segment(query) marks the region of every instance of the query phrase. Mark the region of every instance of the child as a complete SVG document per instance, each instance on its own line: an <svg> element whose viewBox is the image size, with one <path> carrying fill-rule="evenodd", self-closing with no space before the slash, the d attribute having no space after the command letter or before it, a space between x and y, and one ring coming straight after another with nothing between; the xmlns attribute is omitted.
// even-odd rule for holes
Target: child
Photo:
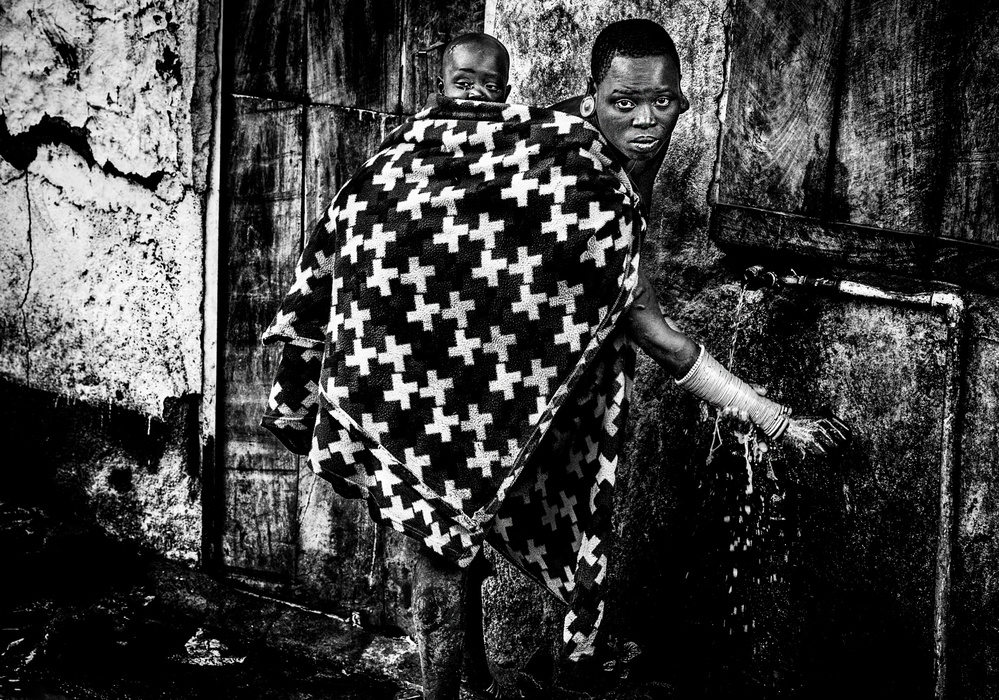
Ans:
<svg viewBox="0 0 999 700"><path fill-rule="evenodd" d="M508 51L503 44L490 35L479 33L466 33L445 44L440 75L437 81L438 92L446 97L494 102L505 102L511 89L508 84L510 59Z"/></svg>

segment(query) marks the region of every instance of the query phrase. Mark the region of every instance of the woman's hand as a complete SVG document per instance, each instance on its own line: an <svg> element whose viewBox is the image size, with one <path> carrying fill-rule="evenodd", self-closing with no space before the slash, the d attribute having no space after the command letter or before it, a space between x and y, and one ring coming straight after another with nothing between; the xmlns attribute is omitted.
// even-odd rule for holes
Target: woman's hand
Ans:
<svg viewBox="0 0 999 700"><path fill-rule="evenodd" d="M786 443L795 447L804 454L819 455L832 455L840 452L850 443L852 436L851 428L841 419L831 414L826 417L813 416L791 417L790 422L783 434L782 438Z"/></svg>

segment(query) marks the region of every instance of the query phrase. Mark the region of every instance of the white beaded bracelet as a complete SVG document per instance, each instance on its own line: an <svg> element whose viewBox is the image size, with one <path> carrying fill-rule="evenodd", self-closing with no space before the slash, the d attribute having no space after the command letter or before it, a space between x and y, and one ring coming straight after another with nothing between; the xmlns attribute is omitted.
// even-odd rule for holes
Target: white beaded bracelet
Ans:
<svg viewBox="0 0 999 700"><path fill-rule="evenodd" d="M753 422L759 428L770 438L777 438L783 433L790 421L790 409L759 395L753 388L730 372L708 353L702 344L697 361L683 377L676 380L676 384L703 400L717 407L734 407L746 411Z"/></svg>

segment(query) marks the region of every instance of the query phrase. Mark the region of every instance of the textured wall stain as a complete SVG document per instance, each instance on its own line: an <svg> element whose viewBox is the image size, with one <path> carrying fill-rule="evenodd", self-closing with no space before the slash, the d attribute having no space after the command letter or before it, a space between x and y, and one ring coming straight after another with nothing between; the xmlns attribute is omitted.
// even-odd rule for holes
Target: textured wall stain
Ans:
<svg viewBox="0 0 999 700"><path fill-rule="evenodd" d="M194 145L194 125L211 121L191 107L195 91L204 89L204 70L196 57L215 53L198 45L199 2L192 0L129 2L54 0L11 0L0 11L0 225L0 379L10 391L27 391L21 436L35 445L62 446L50 455L36 454L71 511L85 513L118 538L136 541L174 558L197 559L202 544L198 435L172 429L156 455L138 458L122 447L112 421L139 432L170 417L180 396L187 407L183 424L188 426L202 392L203 264L205 242L203 208L207 141ZM211 106L199 92L197 103L202 111ZM13 488L4 497L19 496Z"/></svg>
<svg viewBox="0 0 999 700"><path fill-rule="evenodd" d="M201 391L202 204L194 185L191 104L195 65L198 4L194 0L131 3L52 1L11 2L0 15L0 47L3 57L0 86L0 193L7 209L0 265L11 273L0 292L5 334L0 350L0 372L9 379L91 402L116 401L152 415L162 415L164 398Z"/></svg>

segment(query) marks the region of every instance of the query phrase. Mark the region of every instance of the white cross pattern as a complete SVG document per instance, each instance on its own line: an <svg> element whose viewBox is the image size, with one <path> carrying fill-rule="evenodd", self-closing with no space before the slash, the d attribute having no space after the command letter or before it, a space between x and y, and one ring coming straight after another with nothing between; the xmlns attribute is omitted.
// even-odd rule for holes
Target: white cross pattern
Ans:
<svg viewBox="0 0 999 700"><path fill-rule="evenodd" d="M338 221L343 221L347 219L348 227L354 227L356 222L357 215L362 211L366 210L368 205L366 201L359 200L357 194L350 194L345 205L340 208L338 215Z"/></svg>
<svg viewBox="0 0 999 700"><path fill-rule="evenodd" d="M502 122L495 122L481 121L477 123L475 131L467 136L467 143L471 146L476 146L480 145L484 146L485 153L491 153L495 150L494 135L505 127Z"/></svg>
<svg viewBox="0 0 999 700"><path fill-rule="evenodd" d="M388 390L384 390L384 399L386 402L395 401L399 401L401 410L409 410L411 406L409 397L414 394L418 394L418 383L414 382L404 382L402 373L393 373L392 378L392 389Z"/></svg>
<svg viewBox="0 0 999 700"><path fill-rule="evenodd" d="M445 489L445 493L442 497L444 501L448 503L458 510L463 510L465 500L471 498L471 490L467 488L457 488L456 482L453 480L446 479L444 483Z"/></svg>
<svg viewBox="0 0 999 700"><path fill-rule="evenodd" d="M469 239L473 241L479 240L483 241L485 250L490 250L495 248L495 233L501 233L505 228L505 221L501 218L496 221L492 221L487 213L480 213L478 228L469 228Z"/></svg>
<svg viewBox="0 0 999 700"><path fill-rule="evenodd" d="M349 396L350 392L348 388L344 386L340 386L335 383L335 378L332 374L328 379L325 393L327 397L335 403L339 403L341 399L345 399Z"/></svg>
<svg viewBox="0 0 999 700"><path fill-rule="evenodd" d="M360 338L354 338L353 353L346 354L345 365L353 367L357 367L360 375L365 376L369 374L369 365L376 357L378 353L374 347L364 347Z"/></svg>
<svg viewBox="0 0 999 700"><path fill-rule="evenodd" d="M391 292L391 280L399 278L399 270L391 267L387 268L382 268L382 259L376 257L372 262L372 271L365 281L367 288L378 288L381 296L389 296Z"/></svg>
<svg viewBox="0 0 999 700"><path fill-rule="evenodd" d="M471 404L468 409L469 413L469 418L461 422L460 427L462 431L474 432L478 441L483 441L486 437L486 425L493 423L493 418L491 413L480 413L478 404Z"/></svg>
<svg viewBox="0 0 999 700"><path fill-rule="evenodd" d="M577 522L575 507L577 504L577 499L574 495L567 498L567 494L563 491L560 495L563 505L559 509L559 515L563 517L568 517L573 523Z"/></svg>
<svg viewBox="0 0 999 700"><path fill-rule="evenodd" d="M571 117L566 113L555 110L552 112L553 118L552 123L547 123L541 124L542 128L557 128L557 134L570 134L574 125L578 124L578 119Z"/></svg>
<svg viewBox="0 0 999 700"><path fill-rule="evenodd" d="M429 202L432 207L445 207L448 215L455 216L457 213L457 208L456 201L463 198L466 191L462 188L458 188L448 185L442 189L438 195L432 197Z"/></svg>
<svg viewBox="0 0 999 700"><path fill-rule="evenodd" d="M546 545L540 544L536 544L534 538L528 540L527 545L527 553L525 557L527 562L536 564L543 570L547 570L545 564L544 558L547 553Z"/></svg>
<svg viewBox="0 0 999 700"><path fill-rule="evenodd" d="M557 368L553 367L544 367L541 359L531 359L531 374L524 378L524 386L537 386L540 397L548 397L550 381L557 377Z"/></svg>
<svg viewBox="0 0 999 700"><path fill-rule="evenodd" d="M329 444L329 454L339 454L346 464L355 464L357 460L354 455L365 450L364 445L352 440L348 431L342 428L338 432L338 439Z"/></svg>
<svg viewBox="0 0 999 700"><path fill-rule="evenodd" d="M492 258L491 249L481 251L481 265L472 269L472 278L485 278L490 286L494 287L498 286L498 273L507 267L507 261L504 257Z"/></svg>
<svg viewBox="0 0 999 700"><path fill-rule="evenodd" d="M296 280L293 286L289 289L288 294L289 295L296 293L307 294L310 290L308 282L313 276L313 267L306 267L304 268L299 268L296 272Z"/></svg>
<svg viewBox="0 0 999 700"><path fill-rule="evenodd" d="M334 271L335 259L336 255L332 254L328 256L321 250L317 250L315 254L318 270L315 276L321 278L330 275Z"/></svg>
<svg viewBox="0 0 999 700"><path fill-rule="evenodd" d="M529 284L522 284L520 287L520 300L513 303L511 306L513 313L525 312L530 320L540 320L539 306L548 301L548 296L544 293L531 294Z"/></svg>
<svg viewBox="0 0 999 700"><path fill-rule="evenodd" d="M548 300L551 307L565 306L567 314L573 315L576 310L576 306L575 302L576 298L582 295L584 291L583 285L579 284L569 287L567 282L563 280L558 280L558 294L557 298Z"/></svg>
<svg viewBox="0 0 999 700"><path fill-rule="evenodd" d="M436 167L431 163L424 163L423 158L415 157L410 161L409 170L405 177L406 183L419 185L419 189L426 189L429 179L434 173Z"/></svg>
<svg viewBox="0 0 999 700"><path fill-rule="evenodd" d="M494 450L489 451L485 450L484 442L480 441L474 442L475 455L469 458L467 463L468 467L480 470L484 478L489 478L492 474L493 466L500 464L500 459L499 452Z"/></svg>
<svg viewBox="0 0 999 700"><path fill-rule="evenodd" d="M461 357L466 365L473 365L475 362L475 350L481 348L482 342L480 338L476 337L466 337L464 328L459 328L455 333L455 343L447 350L450 357Z"/></svg>
<svg viewBox="0 0 999 700"><path fill-rule="evenodd" d="M490 381L488 387L490 391L497 393L503 393L505 400L512 400L514 397L514 386L521 381L521 374L519 371L507 372L505 362L500 362L496 367L496 379Z"/></svg>
<svg viewBox="0 0 999 700"><path fill-rule="evenodd" d="M526 246L520 246L517 250L517 262L508 265L508 272L512 275L520 275L525 283L531 284L534 279L534 270L541 264L543 259L542 255L530 255Z"/></svg>
<svg viewBox="0 0 999 700"><path fill-rule="evenodd" d="M606 258L605 251L613 247L614 239L608 236L598 237L592 234L587 241L587 250L580 255L580 262L584 262L588 260L593 260L598 268L603 268L606 264Z"/></svg>
<svg viewBox="0 0 999 700"><path fill-rule="evenodd" d="M362 236L351 229L348 233L347 238L344 244L341 248L341 256L349 259L352 264L356 264L358 260L357 252L364 242Z"/></svg>
<svg viewBox="0 0 999 700"><path fill-rule="evenodd" d="M417 455L414 448L408 446L404 451L404 463L408 470L416 476L418 480L423 481L423 469L431 464L430 456L426 455Z"/></svg>
<svg viewBox="0 0 999 700"><path fill-rule="evenodd" d="M401 168L394 166L402 152L392 157L383 167L379 173L372 175L371 181L372 185L382 186L385 192L392 190L395 186L396 180L403 178L405 171Z"/></svg>
<svg viewBox="0 0 999 700"><path fill-rule="evenodd" d="M343 327L346 317L336 309L335 305L331 310L331 314L329 323L327 327L327 331L335 340L339 335L340 329Z"/></svg>
<svg viewBox="0 0 999 700"><path fill-rule="evenodd" d="M385 350L377 355L377 361L381 364L391 364L395 372L403 372L405 365L404 358L412 353L412 347L410 343L398 344L394 335L386 335L384 340L385 346Z"/></svg>
<svg viewBox="0 0 999 700"><path fill-rule="evenodd" d="M587 323L573 324L573 317L568 315L563 317L563 331L554 335L555 344L568 344L571 352L578 352L581 348L581 340L584 334L588 331L589 327Z"/></svg>
<svg viewBox="0 0 999 700"><path fill-rule="evenodd" d="M364 337L364 322L370 320L371 317L369 309L360 309L356 301L352 301L350 311L343 325L344 328L352 331L357 339Z"/></svg>
<svg viewBox="0 0 999 700"><path fill-rule="evenodd" d="M469 139L468 134L464 131L455 130L453 131L445 131L441 137L442 150L453 153L455 158L461 158L465 155L461 146L467 143Z"/></svg>
<svg viewBox="0 0 999 700"><path fill-rule="evenodd" d="M558 506L549 503L547 499L543 499L543 504L545 514L541 520L541 525L548 525L553 533L556 529L556 519L560 512Z"/></svg>
<svg viewBox="0 0 999 700"><path fill-rule="evenodd" d="M378 442L381 442L381 435L388 432L388 422L376 422L372 414L368 413L362 413L361 420L362 429Z"/></svg>
<svg viewBox="0 0 999 700"><path fill-rule="evenodd" d="M530 191L539 189L540 180L536 178L528 178L524 176L523 172L518 172L511 177L510 186L501 189L501 199L516 199L518 207L522 208L527 206L528 198Z"/></svg>
<svg viewBox="0 0 999 700"><path fill-rule="evenodd" d="M442 442L450 442L452 429L460 423L459 416L445 414L443 410L440 406L435 406L432 410L432 423L425 425L425 433L428 435L439 435Z"/></svg>
<svg viewBox="0 0 999 700"><path fill-rule="evenodd" d="M606 210L601 207L599 202L589 202L589 214L587 218L580 220L579 224L580 230L587 230L598 231L605 225L613 221L616 215L613 210Z"/></svg>
<svg viewBox="0 0 999 700"><path fill-rule="evenodd" d="M540 144L535 143L528 147L525 138L517 141L516 145L512 153L503 158L503 166L517 166L519 172L522 173L528 170L530 166L530 156L535 155L540 152Z"/></svg>
<svg viewBox="0 0 999 700"><path fill-rule="evenodd" d="M472 176L481 174L486 182L495 179L495 166L505 165L505 157L501 155L493 155L493 149L490 149L474 162L469 165L469 172Z"/></svg>
<svg viewBox="0 0 999 700"><path fill-rule="evenodd" d="M508 529L513 526L513 518L501 518L497 517L494 522L493 527L495 531L500 533L500 535L504 540L509 541Z"/></svg>
<svg viewBox="0 0 999 700"><path fill-rule="evenodd" d="M441 313L442 319L455 319L457 322L457 328L462 329L468 327L467 318L469 312L475 311L475 304L474 300L461 300L459 292L452 291L449 295L450 297L450 306L442 309Z"/></svg>
<svg viewBox="0 0 999 700"><path fill-rule="evenodd" d="M417 293L424 294L427 290L427 279L431 276L435 276L435 267L432 265L421 266L419 258L414 256L409 258L409 271L400 275L400 281L404 284L413 285Z"/></svg>
<svg viewBox="0 0 999 700"><path fill-rule="evenodd" d="M430 525L433 521L434 511L431 505L425 499L420 499L413 502L412 506L414 510L422 516L425 524Z"/></svg>
<svg viewBox="0 0 999 700"><path fill-rule="evenodd" d="M565 213L561 205L557 204L551 206L551 210L550 219L542 224L541 232L547 234L555 233L557 242L567 242L570 226L576 226L578 222L578 215L574 212Z"/></svg>
<svg viewBox="0 0 999 700"><path fill-rule="evenodd" d="M416 309L407 313L407 320L412 323L421 322L425 331L432 331L433 327L433 315L439 313L440 309L440 305L436 303L426 304L425 299L423 294L418 294L415 298Z"/></svg>
<svg viewBox="0 0 999 700"><path fill-rule="evenodd" d="M539 194L544 195L552 195L555 204L561 204L565 202L566 191L575 185L579 177L572 175L563 175L561 166L556 166L551 169L549 184L542 184L539 188Z"/></svg>
<svg viewBox="0 0 999 700"><path fill-rule="evenodd" d="M367 250L371 250L375 252L375 258L384 258L387 244L394 243L397 239L397 234L393 231L386 231L381 223L377 223L372 228L370 234L363 243L363 248Z"/></svg>
<svg viewBox="0 0 999 700"><path fill-rule="evenodd" d="M389 498L393 497L393 486L403 483L401 479L394 474L389 467L389 465L379 460L378 463L379 466L371 476L371 481L375 482L371 486L378 485L381 489L384 497Z"/></svg>
<svg viewBox="0 0 999 700"><path fill-rule="evenodd" d="M380 507L380 513L383 519L391 521L406 521L411 519L416 515L415 510L411 507L405 507L402 497L397 495L391 495L391 507Z"/></svg>
<svg viewBox="0 0 999 700"><path fill-rule="evenodd" d="M396 207L397 212L410 212L410 218L414 220L422 219L422 205L429 204L432 195L429 191L421 188L413 188L409 193L406 199L399 202Z"/></svg>
<svg viewBox="0 0 999 700"><path fill-rule="evenodd" d="M531 425L537 425L547 408L547 403L544 397L538 396L536 399L536 411L529 416L528 420Z"/></svg>
<svg viewBox="0 0 999 700"><path fill-rule="evenodd" d="M490 331L490 341L483 345L483 352L496 354L498 361L503 362L508 361L508 355L507 348L516 343L516 336L513 334L501 334L499 326L491 326Z"/></svg>
<svg viewBox="0 0 999 700"><path fill-rule="evenodd" d="M439 233L435 233L432 240L434 244L442 245L446 245L449 253L457 253L459 250L459 243L461 238L468 235L469 229L468 225L464 224L455 224L454 220L454 216L445 216L442 222L442 229Z"/></svg>
<svg viewBox="0 0 999 700"><path fill-rule="evenodd" d="M453 389L454 383L452 378L448 378L438 379L436 370L429 370L426 376L427 382L427 386L420 388L420 396L423 398L433 398L437 406L444 405L445 394L446 390Z"/></svg>

